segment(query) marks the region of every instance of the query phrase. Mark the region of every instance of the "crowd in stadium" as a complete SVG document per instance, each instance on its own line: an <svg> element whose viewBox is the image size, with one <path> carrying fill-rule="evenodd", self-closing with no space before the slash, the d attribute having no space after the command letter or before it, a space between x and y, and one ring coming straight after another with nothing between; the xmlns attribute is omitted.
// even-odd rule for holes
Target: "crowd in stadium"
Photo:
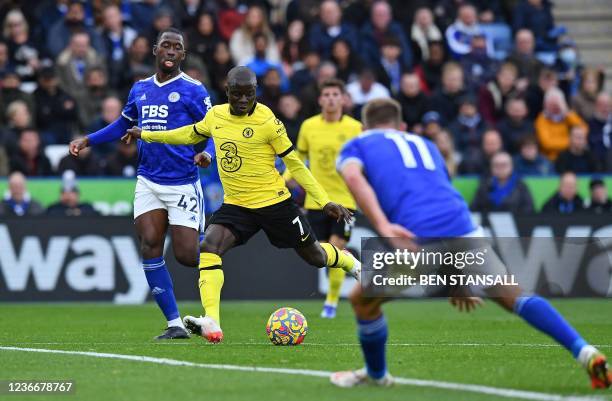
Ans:
<svg viewBox="0 0 612 401"><path fill-rule="evenodd" d="M576 175L604 173L612 171L612 103L604 88L603 70L581 63L577 46L563 27L555 24L550 0L451 0L377 1L293 0L246 1L236 0L26 0L4 2L0 9L3 36L0 45L0 177L19 172L26 177L59 175L71 169L78 176L135 176L138 153L134 145L114 144L83 151L78 158L66 155L51 162L49 150L68 143L73 137L96 131L118 118L132 83L154 74L152 47L158 32L172 26L184 30L188 55L182 70L208 87L214 104L226 102L224 86L226 73L235 65L247 65L257 73L259 84L259 101L270 107L285 124L291 140L295 142L301 121L317 113L318 84L334 76L346 81L346 113L359 119L361 106L376 97L393 97L401 103L407 129L435 141L444 156L450 176L475 175L483 177L472 206L474 210L534 211L532 198L520 178L525 175L561 174L559 191L543 208L567 213L584 209L576 190ZM591 183L591 208L601 211L612 210L604 183L595 177Z"/></svg>

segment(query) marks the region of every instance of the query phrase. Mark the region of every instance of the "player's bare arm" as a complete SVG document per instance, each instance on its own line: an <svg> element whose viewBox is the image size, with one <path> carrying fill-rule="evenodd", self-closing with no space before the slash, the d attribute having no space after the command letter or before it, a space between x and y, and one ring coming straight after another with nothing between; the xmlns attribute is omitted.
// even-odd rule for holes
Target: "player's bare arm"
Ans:
<svg viewBox="0 0 612 401"><path fill-rule="evenodd" d="M381 236L391 238L396 237L410 239L414 239L414 234L402 226L390 223L382 209L374 191L363 174L360 166L356 163L348 163L342 167L341 173L348 187L360 208Z"/></svg>

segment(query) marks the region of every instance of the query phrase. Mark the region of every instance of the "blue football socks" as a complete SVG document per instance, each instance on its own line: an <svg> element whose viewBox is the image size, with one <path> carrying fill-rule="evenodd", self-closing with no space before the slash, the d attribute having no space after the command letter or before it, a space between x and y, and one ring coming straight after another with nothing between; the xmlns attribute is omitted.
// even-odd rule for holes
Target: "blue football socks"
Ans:
<svg viewBox="0 0 612 401"><path fill-rule="evenodd" d="M162 311L168 322L176 321L180 316L173 289L173 283L162 256L155 258L143 260L142 266L152 294L159 307Z"/></svg>
<svg viewBox="0 0 612 401"><path fill-rule="evenodd" d="M582 348L588 344L579 334L549 302L540 296L519 297L514 306L514 312L535 328L550 336L572 353L575 358L577 358Z"/></svg>
<svg viewBox="0 0 612 401"><path fill-rule="evenodd" d="M372 320L358 320L358 332L359 338L366 363L367 372L370 377L374 379L380 379L384 377L387 371L386 362L385 348L388 335L387 323L383 314L379 318Z"/></svg>

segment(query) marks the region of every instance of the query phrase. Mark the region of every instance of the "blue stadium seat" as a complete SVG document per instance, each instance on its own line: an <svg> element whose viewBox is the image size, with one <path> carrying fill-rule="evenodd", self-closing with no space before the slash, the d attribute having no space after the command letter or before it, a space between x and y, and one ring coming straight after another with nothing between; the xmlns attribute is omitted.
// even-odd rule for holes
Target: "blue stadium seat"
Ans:
<svg viewBox="0 0 612 401"><path fill-rule="evenodd" d="M511 28L506 23L493 23L491 24L482 24L481 27L485 35L492 40L494 48L494 53L493 57L498 60L504 60L513 48L513 41Z"/></svg>

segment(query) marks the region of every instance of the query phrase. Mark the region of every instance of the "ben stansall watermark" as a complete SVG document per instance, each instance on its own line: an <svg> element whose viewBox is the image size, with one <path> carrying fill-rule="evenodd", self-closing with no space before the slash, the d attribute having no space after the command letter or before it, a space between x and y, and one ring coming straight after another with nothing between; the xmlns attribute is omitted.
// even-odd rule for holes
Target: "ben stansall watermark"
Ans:
<svg viewBox="0 0 612 401"><path fill-rule="evenodd" d="M362 285L369 295L394 297L404 295L415 296L446 296L449 288L465 287L473 290L479 288L490 292L492 288L514 287L519 285L519 281L515 275L509 272L486 240L479 238L464 238L433 240L416 247L412 246L407 250L391 246L387 240L382 238L369 238L362 242Z"/></svg>

